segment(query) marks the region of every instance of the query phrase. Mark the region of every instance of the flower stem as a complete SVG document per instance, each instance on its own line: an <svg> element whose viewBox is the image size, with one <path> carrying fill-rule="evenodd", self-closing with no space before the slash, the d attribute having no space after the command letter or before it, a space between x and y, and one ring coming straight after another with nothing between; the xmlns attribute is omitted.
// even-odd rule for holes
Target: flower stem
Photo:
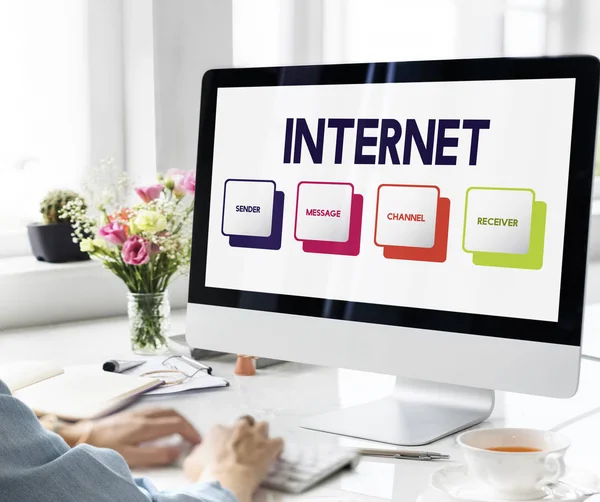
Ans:
<svg viewBox="0 0 600 502"><path fill-rule="evenodd" d="M170 326L169 315L170 310L167 293L147 294L129 294L128 310L132 343L134 351L139 350L152 352L160 349L165 346Z"/></svg>

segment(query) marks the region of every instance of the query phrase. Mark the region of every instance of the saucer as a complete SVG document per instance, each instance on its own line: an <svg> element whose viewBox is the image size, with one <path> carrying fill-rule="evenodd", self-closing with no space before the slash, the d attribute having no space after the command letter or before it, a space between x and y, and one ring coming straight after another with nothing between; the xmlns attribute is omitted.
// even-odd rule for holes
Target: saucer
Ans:
<svg viewBox="0 0 600 502"><path fill-rule="evenodd" d="M431 487L455 500L463 502L514 502L497 498L482 491L480 483L472 479L469 475L467 466L461 465L459 466L450 466L442 469L434 473L430 480ZM538 502L578 502L586 500L586 496L576 489L564 484L560 483L555 486L546 488L546 496L535 500Z"/></svg>

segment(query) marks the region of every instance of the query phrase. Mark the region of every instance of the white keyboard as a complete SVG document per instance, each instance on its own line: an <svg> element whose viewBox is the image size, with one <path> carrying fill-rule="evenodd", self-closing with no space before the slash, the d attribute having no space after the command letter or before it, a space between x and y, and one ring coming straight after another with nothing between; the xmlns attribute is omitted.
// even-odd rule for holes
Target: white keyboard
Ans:
<svg viewBox="0 0 600 502"><path fill-rule="evenodd" d="M354 468L360 460L360 456L357 451L330 446L290 444L286 442L283 453L268 475L262 486L290 493L300 493L312 487L343 468L349 467Z"/></svg>

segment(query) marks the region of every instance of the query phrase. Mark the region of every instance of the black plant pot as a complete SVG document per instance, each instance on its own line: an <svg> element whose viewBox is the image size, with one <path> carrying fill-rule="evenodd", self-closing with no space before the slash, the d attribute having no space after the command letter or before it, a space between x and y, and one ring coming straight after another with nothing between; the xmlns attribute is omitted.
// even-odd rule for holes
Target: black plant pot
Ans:
<svg viewBox="0 0 600 502"><path fill-rule="evenodd" d="M52 263L59 263L85 260L89 259L89 255L81 251L78 244L73 242L72 232L74 227L69 223L46 224L34 223L27 226L28 235L32 251L37 260Z"/></svg>

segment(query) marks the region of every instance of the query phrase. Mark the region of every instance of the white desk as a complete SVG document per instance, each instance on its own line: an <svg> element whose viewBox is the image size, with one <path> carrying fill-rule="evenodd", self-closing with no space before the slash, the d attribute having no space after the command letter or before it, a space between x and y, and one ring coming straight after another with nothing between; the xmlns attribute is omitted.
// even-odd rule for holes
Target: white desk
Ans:
<svg viewBox="0 0 600 502"><path fill-rule="evenodd" d="M295 425L300 417L323 412L339 407L367 402L386 395L394 384L394 377L344 370L340 370L288 363L260 371L255 377L234 377L232 362L212 361L215 374L227 378L231 384L230 388L186 395L144 397L137 406L156 405L172 407L183 413L203 432L216 422L230 422L240 415L249 413L271 421L273 432L300 441L338 442L344 445L358 445L366 443L302 430ZM563 430L573 439L574 444L569 456L569 463L600 473L600 363L584 361L581 390L573 400L565 401L503 393L498 394L496 411L486 426L515 426L549 428L568 423ZM128 353L129 345L126 320L122 318L0 333L0 363L29 358L54 360L62 366L95 363ZM372 501L390 500L414 502L426 488L429 476L443 463L363 459L357 470L336 477L304 496L294 497L273 493L259 493L256 499L262 502L291 500ZM135 474L150 475L160 488L174 487L185 482L178 469L169 468ZM460 455L454 438L446 438L429 449L451 454L454 460L459 461ZM174 316L174 332L183 331L183 315L179 313Z"/></svg>
<svg viewBox="0 0 600 502"><path fill-rule="evenodd" d="M600 359L600 303L594 303L596 304L586 305L585 311L583 330L583 341L582 339L583 353L586 355Z"/></svg>

